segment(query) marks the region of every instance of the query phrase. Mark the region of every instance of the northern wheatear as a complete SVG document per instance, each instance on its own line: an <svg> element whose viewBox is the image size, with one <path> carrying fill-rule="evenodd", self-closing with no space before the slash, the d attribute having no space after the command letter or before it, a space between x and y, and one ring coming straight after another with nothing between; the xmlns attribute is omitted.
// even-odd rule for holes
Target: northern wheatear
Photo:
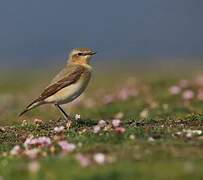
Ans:
<svg viewBox="0 0 203 180"><path fill-rule="evenodd" d="M97 52L93 52L91 49L85 48L75 48L77 49L73 49L69 55L68 61L66 67L59 72L51 82L49 86L42 92L40 96L27 106L25 110L21 113L18 115L21 116L28 111L38 106L45 104L53 104L58 108L65 118L66 119L68 119L68 115L65 112L60 106L60 105L68 103L72 101L82 94L81 93L86 89L86 88L88 84L91 77L92 68L89 64L90 58Z"/></svg>

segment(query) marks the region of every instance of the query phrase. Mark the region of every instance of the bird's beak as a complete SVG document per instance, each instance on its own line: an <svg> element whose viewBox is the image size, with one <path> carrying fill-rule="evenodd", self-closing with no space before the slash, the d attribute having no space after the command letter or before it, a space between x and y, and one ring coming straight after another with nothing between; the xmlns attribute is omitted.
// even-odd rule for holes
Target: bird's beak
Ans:
<svg viewBox="0 0 203 180"><path fill-rule="evenodd" d="M89 55L94 55L98 52L93 51L89 53L87 54Z"/></svg>

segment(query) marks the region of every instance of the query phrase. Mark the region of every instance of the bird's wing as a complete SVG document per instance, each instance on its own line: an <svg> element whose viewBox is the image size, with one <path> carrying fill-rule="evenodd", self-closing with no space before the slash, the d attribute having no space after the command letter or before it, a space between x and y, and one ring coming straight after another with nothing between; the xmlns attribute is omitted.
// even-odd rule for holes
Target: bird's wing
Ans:
<svg viewBox="0 0 203 180"><path fill-rule="evenodd" d="M75 83L76 82L77 82L83 73L84 73L85 69L83 66L79 66L75 65L75 66L70 67L70 69L68 69L66 75L62 77L62 78L55 82L51 83L42 93L39 98L36 99L35 102L43 101L44 100L57 92L63 88Z"/></svg>
<svg viewBox="0 0 203 180"><path fill-rule="evenodd" d="M71 71L72 73L72 69L75 69L75 66L69 66L67 71L67 67L62 69L52 80L50 84L51 85L55 83L60 80L61 80L61 77L67 76Z"/></svg>

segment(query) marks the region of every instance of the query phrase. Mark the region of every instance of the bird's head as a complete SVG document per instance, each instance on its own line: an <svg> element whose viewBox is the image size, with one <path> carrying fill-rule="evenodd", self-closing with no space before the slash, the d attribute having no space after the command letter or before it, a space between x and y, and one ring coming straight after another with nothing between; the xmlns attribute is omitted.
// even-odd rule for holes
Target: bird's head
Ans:
<svg viewBox="0 0 203 180"><path fill-rule="evenodd" d="M69 57L68 63L79 64L89 64L89 62L92 56L96 54L97 53L88 48L77 48L75 49L74 49L70 52Z"/></svg>

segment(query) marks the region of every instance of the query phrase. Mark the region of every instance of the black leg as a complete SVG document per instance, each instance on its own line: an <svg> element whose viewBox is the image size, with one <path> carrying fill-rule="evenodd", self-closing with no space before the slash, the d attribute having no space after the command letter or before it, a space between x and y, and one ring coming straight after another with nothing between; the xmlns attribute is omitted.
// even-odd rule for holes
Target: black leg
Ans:
<svg viewBox="0 0 203 180"><path fill-rule="evenodd" d="M66 120L69 120L69 117L63 109L57 104L54 105L59 109L59 110L62 114Z"/></svg>

